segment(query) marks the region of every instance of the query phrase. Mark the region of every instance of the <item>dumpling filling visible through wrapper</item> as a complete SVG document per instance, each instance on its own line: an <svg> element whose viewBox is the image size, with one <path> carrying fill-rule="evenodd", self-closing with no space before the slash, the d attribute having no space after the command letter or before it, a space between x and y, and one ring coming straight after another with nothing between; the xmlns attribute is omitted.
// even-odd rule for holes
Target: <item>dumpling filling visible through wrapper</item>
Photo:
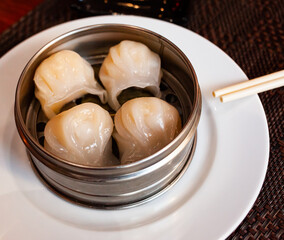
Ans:
<svg viewBox="0 0 284 240"><path fill-rule="evenodd" d="M161 61L159 55L150 50L145 44L133 41L125 40L120 43L110 48L109 53L103 62L99 74L100 79L108 93L108 104L115 110L119 110L120 104L117 99L120 93L124 90L131 87L144 88L151 92L154 96L159 97L161 95L159 86L161 81L162 74L161 67Z"/></svg>
<svg viewBox="0 0 284 240"><path fill-rule="evenodd" d="M111 117L108 112L98 105L93 103L85 103L74 107L57 115L47 122L44 132L45 139L44 148L55 155L73 163L99 167L103 166L116 165L117 161L112 152L112 140L111 136L113 131L113 122Z"/></svg>
<svg viewBox="0 0 284 240"><path fill-rule="evenodd" d="M181 120L177 109L168 103L158 98L152 97L143 97L130 100L123 105L116 113L114 122L115 124L115 129L113 135L117 143L119 150L121 163L124 164L131 163L149 156L160 150L173 140L178 135L181 130Z"/></svg>
<svg viewBox="0 0 284 240"><path fill-rule="evenodd" d="M68 50L63 50L56 53L45 59L36 70L34 77L34 81L36 86L35 91L35 95L40 102L43 111L49 119L58 114L63 106L69 102L83 96L88 93L98 96L103 104L107 102L107 93L99 84L95 79L94 75L94 71L91 65L76 52Z"/></svg>

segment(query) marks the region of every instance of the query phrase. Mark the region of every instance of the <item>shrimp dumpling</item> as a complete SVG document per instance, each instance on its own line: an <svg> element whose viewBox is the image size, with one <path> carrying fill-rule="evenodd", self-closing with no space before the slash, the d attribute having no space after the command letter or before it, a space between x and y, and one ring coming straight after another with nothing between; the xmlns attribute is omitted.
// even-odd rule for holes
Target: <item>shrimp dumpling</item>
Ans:
<svg viewBox="0 0 284 240"><path fill-rule="evenodd" d="M113 122L109 113L97 104L91 103L83 103L85 104L78 105L57 115L47 122L44 132L45 139L44 148L55 155L64 159L70 162L91 166L106 166L115 164L115 158L112 154L112 141L111 137L113 130Z"/></svg>
<svg viewBox="0 0 284 240"><path fill-rule="evenodd" d="M153 52L144 44L133 41L125 40L116 45L111 47L107 56L104 60L100 69L99 76L101 81L108 93L108 103L114 110L118 110L120 106L117 98L122 91L131 87L144 88L151 92L155 97L160 97L160 89L159 87L162 75L161 66L161 61L159 55Z"/></svg>
<svg viewBox="0 0 284 240"><path fill-rule="evenodd" d="M58 114L61 108L67 103L88 93L98 96L103 104L107 102L107 93L99 84L95 79L94 75L94 71L91 65L76 52L69 50L62 50L45 59L37 68L34 76L35 88L35 95L40 102L44 113L49 119Z"/></svg>
<svg viewBox="0 0 284 240"><path fill-rule="evenodd" d="M149 156L160 150L169 143L177 136L181 129L181 120L177 109L168 103L158 98L151 97L134 98L123 104L121 108L117 112L114 119L115 127L114 133L113 135L117 143L119 150L121 163L124 164L131 163Z"/></svg>

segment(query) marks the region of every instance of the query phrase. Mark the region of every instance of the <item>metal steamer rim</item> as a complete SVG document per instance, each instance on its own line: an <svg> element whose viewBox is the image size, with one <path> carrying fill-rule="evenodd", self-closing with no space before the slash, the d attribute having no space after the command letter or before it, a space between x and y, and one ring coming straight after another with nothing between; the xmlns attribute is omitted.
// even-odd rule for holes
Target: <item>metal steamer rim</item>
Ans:
<svg viewBox="0 0 284 240"><path fill-rule="evenodd" d="M37 167L32 158L30 153L27 150L27 154L31 164L31 166L34 172L41 182L46 186L48 190L65 200L65 201L80 205L80 206L97 209L111 210L122 209L126 209L128 208L140 206L140 205L145 204L155 199L164 194L172 188L181 178L185 173L189 166L192 160L196 147L197 138L197 134L196 133L193 140L193 144L189 152L189 154L185 164L182 169L172 181L162 189L152 195L137 201L128 203L127 204L111 205L96 204L88 203L84 202L86 201L81 201L73 197L67 195L48 182L48 181L42 174Z"/></svg>
<svg viewBox="0 0 284 240"><path fill-rule="evenodd" d="M16 90L15 117L17 128L22 139L26 146L28 155L35 173L46 186L59 196L77 204L93 208L112 209L127 208L145 203L159 196L165 192L179 180L188 167L194 154L196 143L196 129L199 121L201 109L201 95L194 69L185 55L173 44L168 40L157 34L145 29L121 24L107 24L90 26L71 31L53 40L41 49L28 63L21 76ZM162 99L174 106L179 112L183 126L180 134L170 143L155 154L131 164L103 167L91 167L75 164L59 158L48 152L43 148L44 138L44 130L47 120L42 111L39 103L35 98L33 91L33 73L40 62L49 55L61 49L68 49L76 51L92 65L95 72L95 76L98 81L98 71L103 60L107 53L108 49L113 43L128 39L139 41L145 44L160 55L163 75L160 86ZM98 103L95 97L86 95L67 104L64 110L85 102L91 102ZM125 90L126 101L138 96L132 96L127 99L127 94L136 94L143 97L145 93L141 93L139 88L129 91ZM89 49L85 46L81 47L82 42L88 46L95 47L94 40L95 38L101 48L90 49L92 53L88 53ZM101 106L109 111L109 106ZM123 101L123 91L121 95Z"/></svg>

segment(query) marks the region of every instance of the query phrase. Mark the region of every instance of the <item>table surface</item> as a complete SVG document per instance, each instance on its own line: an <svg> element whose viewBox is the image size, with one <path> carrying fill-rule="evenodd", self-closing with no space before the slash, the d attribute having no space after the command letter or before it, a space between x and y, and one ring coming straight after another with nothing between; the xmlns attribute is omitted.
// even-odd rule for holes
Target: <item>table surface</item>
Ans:
<svg viewBox="0 0 284 240"><path fill-rule="evenodd" d="M208 39L228 54L243 70L250 79L284 69L284 5L282 0L276 0L272 1L264 0L190 0L182 22L178 23ZM284 87L258 94L262 102L268 122L270 137L270 155L267 175L261 191L253 207L237 229L227 239L283 239L284 235L283 196L283 162L284 148L283 125ZM70 7L71 4L78 3L73 0L45 0L22 1L18 0L3 0L0 4L0 57L19 43L36 33L60 23L89 16L95 12L78 11L78 8ZM10 3L5 5L5 1Z"/></svg>
<svg viewBox="0 0 284 240"><path fill-rule="evenodd" d="M0 34L11 26L16 22L20 20L20 18L27 14L30 11L34 8L40 3L44 1L42 0L27 0L29 1L23 0L1 0L0 3Z"/></svg>

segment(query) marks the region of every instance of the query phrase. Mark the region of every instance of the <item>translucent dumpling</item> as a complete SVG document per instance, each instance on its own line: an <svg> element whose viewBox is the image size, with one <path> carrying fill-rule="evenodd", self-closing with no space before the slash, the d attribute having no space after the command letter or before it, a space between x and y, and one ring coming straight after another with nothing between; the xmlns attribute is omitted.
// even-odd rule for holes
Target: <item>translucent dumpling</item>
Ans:
<svg viewBox="0 0 284 240"><path fill-rule="evenodd" d="M110 48L109 53L103 62L99 74L100 79L108 93L108 103L114 110L118 110L120 106L117 98L122 91L130 87L147 88L155 97L160 97L160 89L159 87L162 75L161 66L161 61L159 55L153 52L145 45L141 43L127 40L125 40L120 43Z"/></svg>
<svg viewBox="0 0 284 240"><path fill-rule="evenodd" d="M45 139L44 146L46 149L55 155L71 162L91 166L102 166L113 165L115 160L114 156L112 154L112 141L111 137L113 130L113 122L108 112L98 105L93 103L85 103L74 107L57 115L47 122L44 132Z"/></svg>
<svg viewBox="0 0 284 240"><path fill-rule="evenodd" d="M181 129L181 120L178 112L175 107L158 98L152 97L143 97L130 100L123 105L116 113L114 122L115 124L114 137L117 143L119 149L121 162L123 164L130 163L144 158L153 154L161 149L173 140L177 136Z"/></svg>
<svg viewBox="0 0 284 240"><path fill-rule="evenodd" d="M42 109L45 114L49 119L58 114L61 108L67 103L88 93L97 95L103 103L107 103L107 93L98 83L95 79L94 75L94 71L91 65L78 54L76 52L68 50L63 50L52 55L43 61L36 70L34 77L35 85L35 95L41 103Z"/></svg>

